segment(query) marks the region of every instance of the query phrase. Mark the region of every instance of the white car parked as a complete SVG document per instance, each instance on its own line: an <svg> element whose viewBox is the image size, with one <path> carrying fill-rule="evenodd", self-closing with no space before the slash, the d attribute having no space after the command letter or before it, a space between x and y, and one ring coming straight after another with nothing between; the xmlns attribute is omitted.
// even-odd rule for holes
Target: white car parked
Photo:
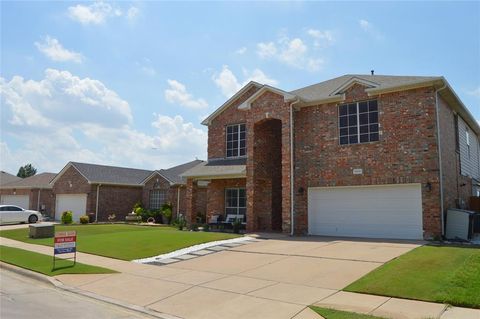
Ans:
<svg viewBox="0 0 480 319"><path fill-rule="evenodd" d="M12 205L0 205L0 224L19 223L35 223L42 220L42 216L40 212L32 210L26 210L18 206Z"/></svg>

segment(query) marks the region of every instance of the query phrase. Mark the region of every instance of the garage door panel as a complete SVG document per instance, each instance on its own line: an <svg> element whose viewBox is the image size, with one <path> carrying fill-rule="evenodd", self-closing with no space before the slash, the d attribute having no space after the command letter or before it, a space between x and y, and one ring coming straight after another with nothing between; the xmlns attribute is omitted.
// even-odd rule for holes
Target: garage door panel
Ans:
<svg viewBox="0 0 480 319"><path fill-rule="evenodd" d="M21 207L28 210L29 208L29 195L1 195L1 201L0 201L2 205L13 205Z"/></svg>
<svg viewBox="0 0 480 319"><path fill-rule="evenodd" d="M56 202L55 219L60 220L61 216L64 211L72 211L73 215L73 220L78 223L80 216L81 216L86 214L86 210L87 194L56 194Z"/></svg>
<svg viewBox="0 0 480 319"><path fill-rule="evenodd" d="M383 238L421 239L423 234L422 221L421 184L403 184L401 185L383 185L359 187L344 187L310 188L308 193L309 223L309 234L335 236L345 236Z"/></svg>

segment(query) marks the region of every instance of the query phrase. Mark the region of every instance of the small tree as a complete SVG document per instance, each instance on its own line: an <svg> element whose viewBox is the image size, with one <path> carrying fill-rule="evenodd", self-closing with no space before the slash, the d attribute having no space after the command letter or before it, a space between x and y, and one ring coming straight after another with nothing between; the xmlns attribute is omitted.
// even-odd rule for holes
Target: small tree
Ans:
<svg viewBox="0 0 480 319"><path fill-rule="evenodd" d="M37 171L35 167L32 166L32 164L27 164L25 165L20 167L18 173L17 172L17 177L24 178L29 177L35 175Z"/></svg>

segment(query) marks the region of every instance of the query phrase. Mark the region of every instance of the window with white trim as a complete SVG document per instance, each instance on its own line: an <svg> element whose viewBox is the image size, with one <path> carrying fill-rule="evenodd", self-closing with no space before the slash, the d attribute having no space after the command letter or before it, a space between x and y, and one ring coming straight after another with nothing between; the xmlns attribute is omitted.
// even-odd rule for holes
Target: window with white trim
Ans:
<svg viewBox="0 0 480 319"><path fill-rule="evenodd" d="M338 110L339 114L339 139L341 145L364 143L378 141L379 139L378 107L377 100L372 100L368 101L365 101L340 105Z"/></svg>
<svg viewBox="0 0 480 319"><path fill-rule="evenodd" d="M167 191L165 190L152 190L150 191L150 195L149 204L150 202L149 208L152 209L160 209L167 200Z"/></svg>
<svg viewBox="0 0 480 319"><path fill-rule="evenodd" d="M245 188L226 188L225 191L225 216L230 215L243 216L242 222L246 222L246 192Z"/></svg>
<svg viewBox="0 0 480 319"><path fill-rule="evenodd" d="M228 125L226 128L226 157L240 157L246 155L246 124L236 124L234 125Z"/></svg>

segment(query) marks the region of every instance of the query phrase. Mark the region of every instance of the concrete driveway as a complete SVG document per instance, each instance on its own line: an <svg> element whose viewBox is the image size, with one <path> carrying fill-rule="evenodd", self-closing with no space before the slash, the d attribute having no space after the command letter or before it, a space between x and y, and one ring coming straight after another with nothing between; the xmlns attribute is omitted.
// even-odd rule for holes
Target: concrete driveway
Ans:
<svg viewBox="0 0 480 319"><path fill-rule="evenodd" d="M353 240L317 237L286 238L264 240L196 258L162 266L134 264L120 261L110 262L104 266L123 272L121 274L72 276L66 275L57 277L66 284L94 293L152 309L159 312L183 318L319 318L305 306L324 300L346 286L384 263L417 247L421 243L366 240Z"/></svg>

